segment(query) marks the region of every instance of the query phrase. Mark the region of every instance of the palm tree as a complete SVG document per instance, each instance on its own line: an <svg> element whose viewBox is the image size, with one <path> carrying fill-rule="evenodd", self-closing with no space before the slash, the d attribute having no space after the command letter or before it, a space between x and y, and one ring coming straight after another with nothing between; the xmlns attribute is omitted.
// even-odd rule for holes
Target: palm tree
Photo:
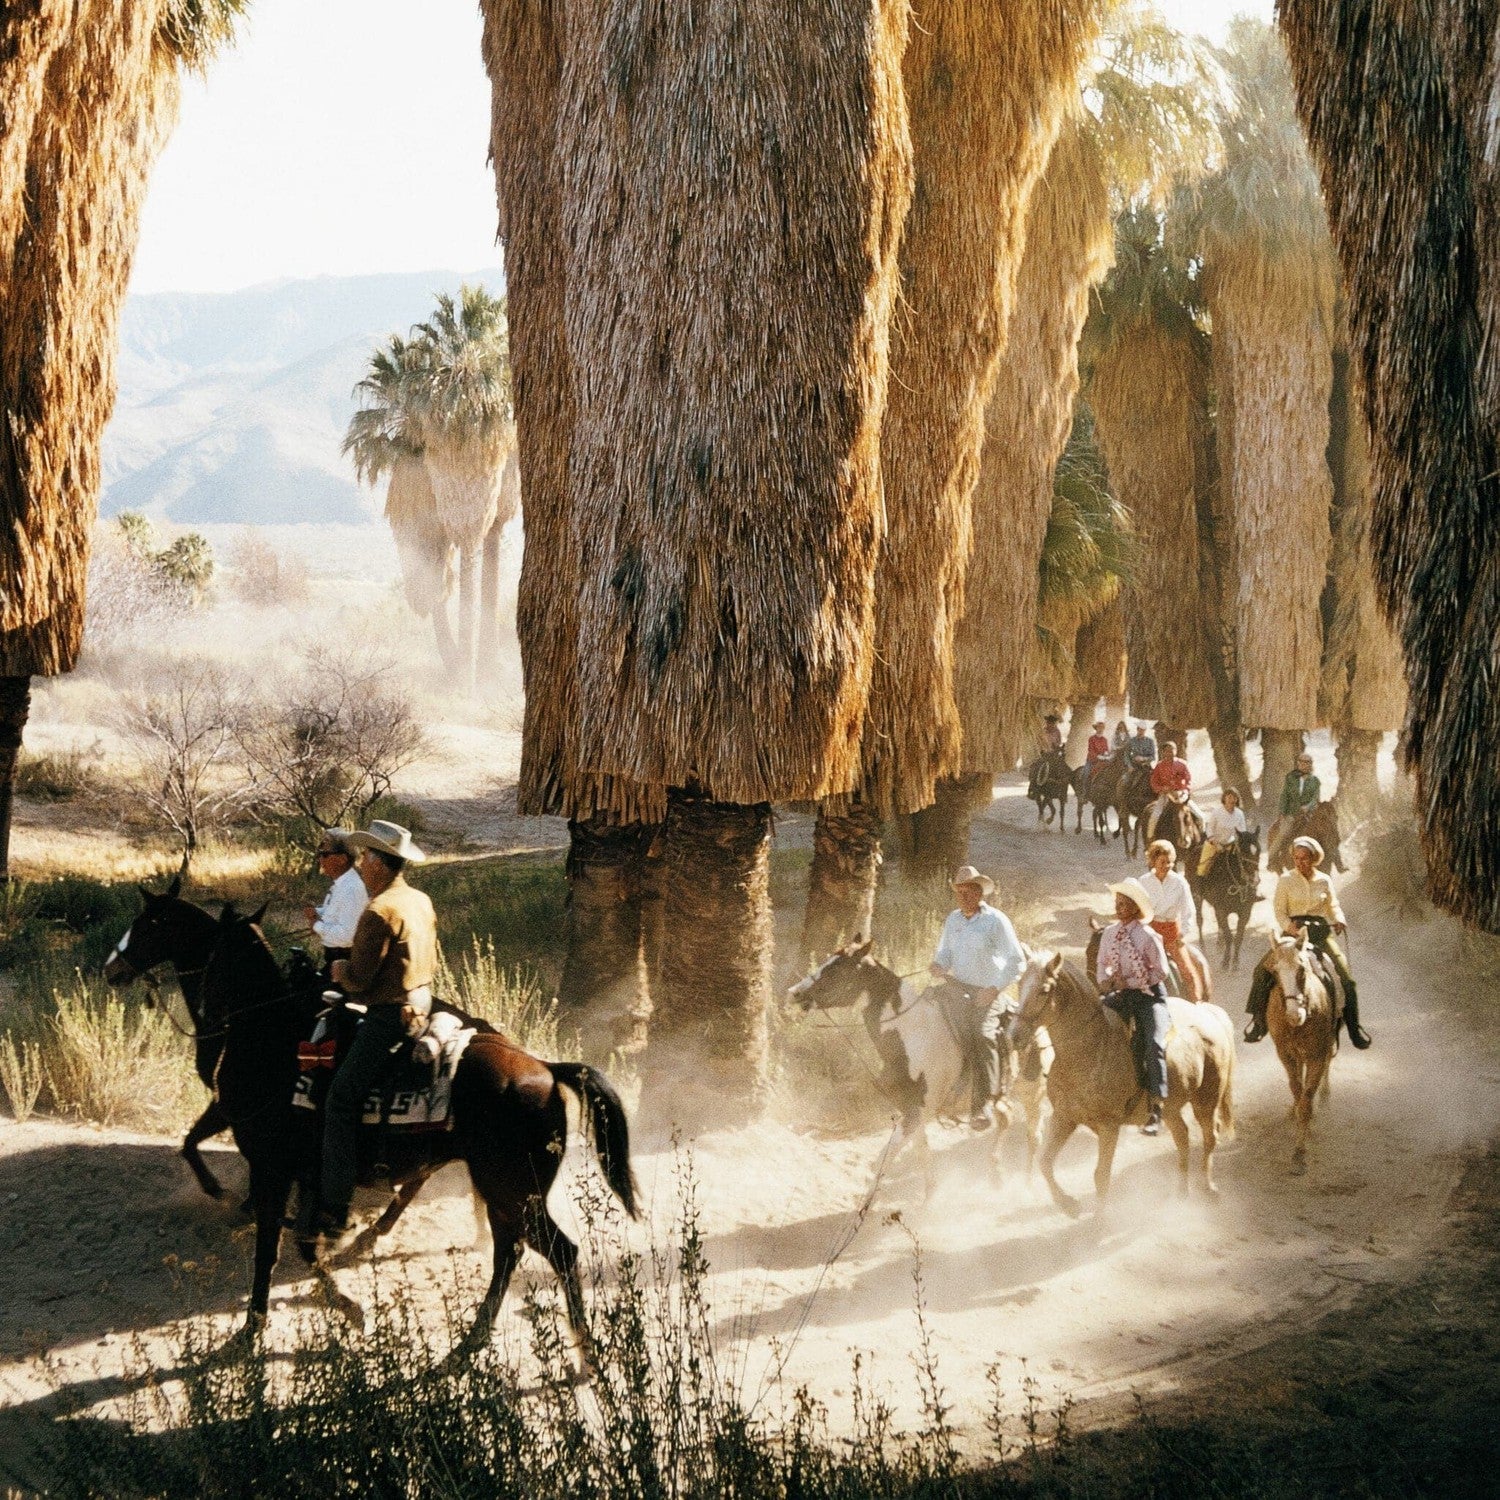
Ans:
<svg viewBox="0 0 1500 1500"><path fill-rule="evenodd" d="M1409 691L1404 740L1406 762L1416 772L1418 813L1431 895L1438 904L1492 931L1500 930L1500 707L1492 654L1500 627L1500 476L1496 473L1497 432L1495 320L1497 243L1489 210L1491 155L1474 131L1487 118L1496 83L1492 11L1443 1L1416 17L1394 0L1283 0L1279 15L1291 56L1298 106L1321 175L1346 288L1352 359L1361 374L1370 439L1371 494L1370 544L1381 607L1400 627Z"/></svg>
<svg viewBox="0 0 1500 1500"><path fill-rule="evenodd" d="M100 439L114 402L117 331L149 173L175 119L180 71L202 66L230 36L245 0L162 0L125 7L88 0L74 6L7 6L0 17L0 229L0 405L6 413L6 440L0 444L0 879L6 878L14 768L29 706L30 677L71 671L81 643L85 576L100 483Z"/></svg>
<svg viewBox="0 0 1500 1500"><path fill-rule="evenodd" d="M1228 47L1219 55L1233 86L1222 124L1224 164L1203 188L1199 241L1213 340L1220 429L1219 459L1233 531L1234 622L1241 713L1245 723L1262 728L1262 807L1274 802L1306 730L1315 725L1323 639L1320 605L1330 552L1329 402L1332 390L1336 270L1323 204L1294 110L1290 75L1282 44L1273 29L1244 17L1231 24Z"/></svg>

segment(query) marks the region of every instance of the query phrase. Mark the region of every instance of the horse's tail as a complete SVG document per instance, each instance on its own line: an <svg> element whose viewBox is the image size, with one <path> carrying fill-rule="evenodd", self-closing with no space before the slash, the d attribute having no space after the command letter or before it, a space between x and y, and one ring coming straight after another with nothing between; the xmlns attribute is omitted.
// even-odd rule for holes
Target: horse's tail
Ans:
<svg viewBox="0 0 1500 1500"><path fill-rule="evenodd" d="M604 1072L584 1063L552 1062L547 1065L557 1082L573 1090L580 1100L587 1122L587 1130L609 1185L631 1217L639 1218L638 1187L630 1160L629 1127L623 1102Z"/></svg>
<svg viewBox="0 0 1500 1500"><path fill-rule="evenodd" d="M1217 1109L1217 1125L1219 1133L1226 1139L1232 1139L1235 1134L1235 1119L1233 1105L1233 1052L1230 1053L1230 1068L1225 1073Z"/></svg>

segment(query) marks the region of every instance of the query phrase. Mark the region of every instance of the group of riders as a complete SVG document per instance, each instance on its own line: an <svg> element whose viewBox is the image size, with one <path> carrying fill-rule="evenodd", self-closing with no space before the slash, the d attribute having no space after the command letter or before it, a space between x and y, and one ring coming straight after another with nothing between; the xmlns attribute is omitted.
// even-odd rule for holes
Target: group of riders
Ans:
<svg viewBox="0 0 1500 1500"><path fill-rule="evenodd" d="M1147 870L1110 886L1116 920L1101 934L1094 978L1104 1004L1130 1022L1138 1080L1150 1100L1143 1134L1159 1134L1167 1088L1168 985L1175 964L1184 998L1200 1003L1211 996L1204 956L1185 940L1194 905L1188 881L1175 868L1179 851L1172 842L1154 837L1157 820L1169 801L1177 801L1203 830L1197 871L1203 875L1248 827L1237 790L1225 788L1217 805L1204 816L1191 804L1191 771L1170 740L1158 747L1142 723L1132 733L1122 720L1110 744L1103 721L1095 721L1087 752L1091 776L1106 758L1121 757L1131 770L1148 771L1155 798L1147 815ZM1001 1076L996 1042L1007 1009L1001 992L1021 974L1026 958L1008 916L987 902L995 884L972 866L964 866L951 881L959 905L947 918L929 970L944 985L944 1008L964 1042L972 1081L972 1128L983 1131L993 1123L990 1108ZM1360 1024L1357 987L1339 939L1348 929L1331 876L1320 869L1326 853L1317 839L1302 835L1291 842L1293 868L1279 877L1272 900L1277 932L1294 938L1304 932L1339 978L1343 994L1343 1021L1352 1045L1363 1050L1371 1040ZM1279 811L1284 819L1317 805L1321 791L1309 755L1303 753L1284 783ZM1258 1042L1267 1035L1266 1009L1276 979L1263 960L1256 967L1247 1004L1246 1042ZM1063 743L1058 717L1049 714L1043 732L1043 754L1061 754Z"/></svg>

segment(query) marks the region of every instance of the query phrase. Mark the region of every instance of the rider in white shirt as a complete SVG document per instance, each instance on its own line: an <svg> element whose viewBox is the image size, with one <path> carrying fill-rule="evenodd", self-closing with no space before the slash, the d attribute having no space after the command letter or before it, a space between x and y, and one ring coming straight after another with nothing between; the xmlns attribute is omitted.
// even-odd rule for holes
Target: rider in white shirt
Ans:
<svg viewBox="0 0 1500 1500"><path fill-rule="evenodd" d="M1209 809L1205 817L1205 842L1200 852L1197 873L1199 878L1206 876L1220 852L1233 847L1239 834L1247 832L1247 821L1237 789L1227 786L1222 792L1220 803Z"/></svg>
<svg viewBox="0 0 1500 1500"><path fill-rule="evenodd" d="M1151 897L1153 916L1149 924L1160 937L1167 953L1176 963L1192 1000L1201 1001L1207 997L1206 977L1200 969L1196 955L1186 944L1185 937L1194 915L1194 904L1190 888L1184 877L1174 869L1177 851L1169 841L1159 839L1147 848L1150 869L1141 877L1141 884Z"/></svg>
<svg viewBox="0 0 1500 1500"><path fill-rule="evenodd" d="M319 872L333 881L320 906L305 908L304 915L323 946L326 966L338 959L349 957L358 923L369 901L369 894L355 867L353 847L348 843L348 831L336 828L324 831L316 848Z"/></svg>

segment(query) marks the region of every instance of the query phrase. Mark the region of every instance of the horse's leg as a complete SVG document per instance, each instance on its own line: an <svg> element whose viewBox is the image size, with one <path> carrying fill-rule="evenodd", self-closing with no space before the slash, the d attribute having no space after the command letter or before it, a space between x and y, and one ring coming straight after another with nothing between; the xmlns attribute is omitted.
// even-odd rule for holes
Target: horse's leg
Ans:
<svg viewBox="0 0 1500 1500"><path fill-rule="evenodd" d="M1111 1184L1113 1162L1118 1142L1119 1126L1102 1126L1097 1130L1098 1148L1094 1176L1097 1203L1101 1206L1106 1202Z"/></svg>
<svg viewBox="0 0 1500 1500"><path fill-rule="evenodd" d="M258 1168L252 1161L250 1177L250 1194L255 1214L255 1245L252 1283L246 1329L253 1337L264 1325L268 1310L270 1284L278 1255L283 1216L286 1210L292 1183L291 1175L262 1165Z"/></svg>
<svg viewBox="0 0 1500 1500"><path fill-rule="evenodd" d="M1079 1217L1081 1210L1078 1200L1064 1191L1057 1182L1054 1173L1054 1163L1062 1147L1078 1128L1078 1121L1054 1111L1049 1119L1038 1163L1043 1177L1057 1206L1072 1217Z"/></svg>
<svg viewBox="0 0 1500 1500"><path fill-rule="evenodd" d="M1182 1112L1182 1104L1173 1105L1169 1100L1164 1107L1163 1115L1177 1151L1178 1163L1178 1191L1185 1195L1189 1186L1190 1141L1189 1129Z"/></svg>
<svg viewBox="0 0 1500 1500"><path fill-rule="evenodd" d="M1223 1080L1215 1069L1213 1096L1209 1098L1209 1080L1205 1078L1193 1095L1192 1106L1203 1142L1202 1176L1204 1189L1209 1198L1216 1198L1219 1193L1213 1178L1213 1161L1217 1143L1217 1121L1219 1098L1223 1091Z"/></svg>
<svg viewBox="0 0 1500 1500"><path fill-rule="evenodd" d="M474 1323L454 1351L455 1355L477 1351L487 1343L493 1330L493 1324L521 1255L523 1228L490 1204L488 1214L494 1249L491 1281L477 1311Z"/></svg>
<svg viewBox="0 0 1500 1500"><path fill-rule="evenodd" d="M535 1198L528 1205L526 1217L526 1240L547 1259L563 1287L569 1322L579 1363L579 1374L593 1375L594 1363L581 1282L578 1270L579 1252L577 1246L549 1215L543 1198Z"/></svg>
<svg viewBox="0 0 1500 1500"><path fill-rule="evenodd" d="M202 1191L214 1199L223 1196L223 1186L204 1160L198 1148L201 1142L219 1134L228 1128L230 1123L216 1099L211 1100L185 1137L180 1153L193 1173Z"/></svg>
<svg viewBox="0 0 1500 1500"><path fill-rule="evenodd" d="M389 1203L378 1219L368 1226L344 1249L327 1261L327 1265L343 1265L361 1258L372 1250L376 1240L390 1233L396 1223L436 1168L423 1168L417 1175L398 1184Z"/></svg>

